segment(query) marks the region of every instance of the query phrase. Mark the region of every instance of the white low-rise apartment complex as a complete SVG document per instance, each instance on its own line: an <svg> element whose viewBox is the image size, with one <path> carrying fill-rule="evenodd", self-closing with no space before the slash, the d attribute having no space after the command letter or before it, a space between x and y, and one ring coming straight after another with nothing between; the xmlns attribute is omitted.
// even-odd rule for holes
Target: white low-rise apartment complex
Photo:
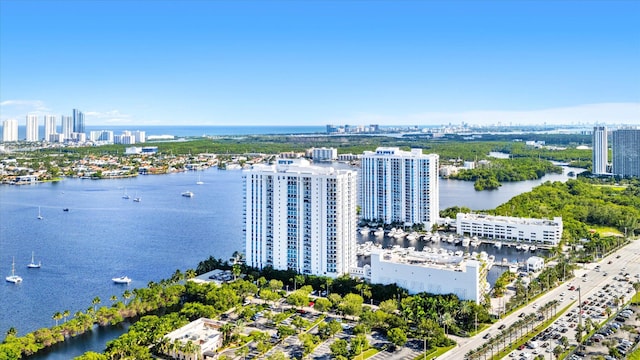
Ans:
<svg viewBox="0 0 640 360"><path fill-rule="evenodd" d="M399 251L376 249L371 252L370 282L377 284L396 284L401 287L407 289L410 294L425 292L435 294L454 294L463 300L470 300L478 303L482 300L484 292L488 287L486 280L486 271L483 271L481 262L477 260L465 259L461 256L454 256L407 250Z"/></svg>
<svg viewBox="0 0 640 360"><path fill-rule="evenodd" d="M458 213L456 221L457 235L476 236L491 239L524 242L531 242L552 245L557 245L562 238L563 224L561 217L554 217L553 220L545 219L521 218L515 217L474 214Z"/></svg>
<svg viewBox="0 0 640 360"><path fill-rule="evenodd" d="M333 161L338 159L338 155L337 150L336 148L329 148L323 147L321 148L313 148L311 152L312 152L312 158L314 162L319 161Z"/></svg>
<svg viewBox="0 0 640 360"><path fill-rule="evenodd" d="M244 195L244 223L246 264L253 267L262 268L269 266L279 270L294 270L300 274L336 277L348 273L350 268L356 264L356 238L357 216L356 212L357 190L357 172L353 170L339 170L332 167L313 166L306 159L278 159L275 165L255 165L243 173Z"/></svg>
<svg viewBox="0 0 640 360"><path fill-rule="evenodd" d="M408 226L415 224L424 224L426 228L431 228L437 221L439 214L439 185L438 170L439 156L435 154L423 154L421 149L401 150L397 147L378 147L375 152L367 151L363 154L361 164L362 213L361 217L366 220L381 221L387 224L398 222Z"/></svg>
<svg viewBox="0 0 640 360"><path fill-rule="evenodd" d="M223 335L219 330L221 323L207 318L199 318L184 326L171 332L165 336L171 343L178 342L179 347L171 347L167 355L173 359L189 360L210 359L217 358L216 350L222 345L223 339Z"/></svg>

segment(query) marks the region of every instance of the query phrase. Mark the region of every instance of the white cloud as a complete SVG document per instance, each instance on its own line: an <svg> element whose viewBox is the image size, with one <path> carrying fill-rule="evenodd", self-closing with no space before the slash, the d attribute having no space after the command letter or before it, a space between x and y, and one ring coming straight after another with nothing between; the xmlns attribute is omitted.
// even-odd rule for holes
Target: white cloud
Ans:
<svg viewBox="0 0 640 360"><path fill-rule="evenodd" d="M346 119L333 120L333 123L341 124L420 125L436 125L452 123L459 124L463 122L476 125L487 124L517 125L569 124L592 124L597 123L620 124L640 124L640 103L600 103L598 104L589 104L567 107L536 110L518 111L483 110L459 112L427 112L394 116L375 114L360 113Z"/></svg>
<svg viewBox="0 0 640 360"><path fill-rule="evenodd" d="M88 122L91 120L99 120L100 125L118 125L120 124L127 125L131 123L132 117L130 114L124 114L119 111L114 109L105 112L93 111L89 111L85 112Z"/></svg>
<svg viewBox="0 0 640 360"><path fill-rule="evenodd" d="M22 118L27 114L31 114L42 115L51 113L51 109L47 107L44 101L38 100L31 100L14 99L10 100L5 100L0 102L0 105L2 116L1 115L2 120L10 118Z"/></svg>

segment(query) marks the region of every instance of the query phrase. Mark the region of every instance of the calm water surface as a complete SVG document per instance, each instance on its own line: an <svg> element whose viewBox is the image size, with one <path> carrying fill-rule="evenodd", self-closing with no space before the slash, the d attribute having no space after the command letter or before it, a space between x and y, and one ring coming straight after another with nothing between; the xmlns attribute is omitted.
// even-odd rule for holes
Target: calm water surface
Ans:
<svg viewBox="0 0 640 360"><path fill-rule="evenodd" d="M12 257L16 259L16 273L24 278L24 282L18 286L4 282L0 286L0 335L13 325L21 336L40 327L53 326L52 314L68 310L72 313L90 308L93 297L99 296L103 305L109 305L112 294L120 297L127 286L112 284L111 277L126 275L134 279L128 289L146 286L148 282L168 278L177 269L184 270L195 267L198 262L208 257L229 258L234 251L243 249L242 232L242 187L240 171L221 171L213 169L207 171L100 181L73 179L31 186L0 186L0 277L10 275ZM479 209L490 209L545 181L566 181L568 168L564 174L547 175L540 180L504 184L499 190L478 192L473 189L473 183L453 180L442 180L440 192L441 209L456 205ZM121 334L121 329L96 329L90 341L85 338L56 347L55 351L37 358L50 360L69 359L88 351L103 351L105 342ZM504 255L496 254L496 260L506 258L519 260L527 255L520 253L508 254L509 249L503 249ZM33 250L37 261L42 260L42 269L26 269ZM143 200L139 203L121 198L125 191L133 197L137 194ZM186 190L192 190L196 195L190 199L179 195ZM205 185L195 185L198 173ZM37 221L38 206L45 217ZM497 270L490 274L490 280L500 274ZM491 247L477 249L493 253Z"/></svg>

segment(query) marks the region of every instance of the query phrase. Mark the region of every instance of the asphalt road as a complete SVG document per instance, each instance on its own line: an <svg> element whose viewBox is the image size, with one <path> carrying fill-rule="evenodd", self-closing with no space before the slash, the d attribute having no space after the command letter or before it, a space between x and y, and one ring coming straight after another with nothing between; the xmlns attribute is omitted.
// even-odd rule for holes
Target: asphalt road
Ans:
<svg viewBox="0 0 640 360"><path fill-rule="evenodd" d="M634 282L639 280L633 276L640 273L640 240L636 240L598 262L587 264L583 267L575 270L575 278L555 288L521 309L504 318L482 332L471 338L457 338L458 346L438 358L441 359L463 359L466 353L473 349L480 347L485 341L482 337L488 332L495 335L499 333L498 327L504 323L507 327L519 319L519 315L523 312L528 313L535 312L534 304L542 305L554 299L561 299L560 294L564 292L566 299L559 305L558 311L568 304L571 296L575 296L575 303L568 311L578 307L579 294L583 301L588 297L598 292L607 283L619 283L613 280L622 271L630 273ZM573 331L564 334L571 342L575 344L575 336ZM580 287L580 291L569 291L568 288L572 285ZM600 264L601 272L594 271L595 266ZM627 296L625 302L631 299ZM588 275L583 278L584 273ZM613 263L608 264L609 260ZM607 275L603 276L606 271Z"/></svg>

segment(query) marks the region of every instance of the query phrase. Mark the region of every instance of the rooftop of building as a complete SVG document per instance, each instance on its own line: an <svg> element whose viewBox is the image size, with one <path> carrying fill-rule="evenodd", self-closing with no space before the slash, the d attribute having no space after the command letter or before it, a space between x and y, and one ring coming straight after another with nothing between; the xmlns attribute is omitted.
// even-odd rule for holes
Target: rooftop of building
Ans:
<svg viewBox="0 0 640 360"><path fill-rule="evenodd" d="M515 224L542 225L548 225L553 226L562 224L562 217L556 217L552 220L548 219L522 218L518 217L514 217L495 215L480 214L466 213L458 213L456 218L462 218L470 220L482 220Z"/></svg>
<svg viewBox="0 0 640 360"><path fill-rule="evenodd" d="M422 251L417 251L410 249L400 249L381 249L373 250L371 254L376 254L380 256L380 261L385 262L425 267L442 270L457 271L466 272L467 266L478 267L479 261L462 256L437 253L433 253Z"/></svg>
<svg viewBox="0 0 640 360"><path fill-rule="evenodd" d="M366 156L374 156L372 157L380 156L384 157L389 156L412 157L418 158L427 157L438 157L438 154L423 154L423 150L419 148L413 148L409 151L402 150L398 147L379 147L374 151L364 151L363 155Z"/></svg>
<svg viewBox="0 0 640 360"><path fill-rule="evenodd" d="M257 164L252 166L250 171L255 171L279 173L300 174L325 175L335 175L340 173L355 172L355 170L349 169L339 169L332 166L322 166L312 165L308 160L300 158L293 159L285 158L280 158L275 165Z"/></svg>
<svg viewBox="0 0 640 360"><path fill-rule="evenodd" d="M219 329L223 324L223 323L207 318L199 318L186 325L167 334L166 337L172 340L178 340L184 343L190 341L204 349L218 340L221 335Z"/></svg>

